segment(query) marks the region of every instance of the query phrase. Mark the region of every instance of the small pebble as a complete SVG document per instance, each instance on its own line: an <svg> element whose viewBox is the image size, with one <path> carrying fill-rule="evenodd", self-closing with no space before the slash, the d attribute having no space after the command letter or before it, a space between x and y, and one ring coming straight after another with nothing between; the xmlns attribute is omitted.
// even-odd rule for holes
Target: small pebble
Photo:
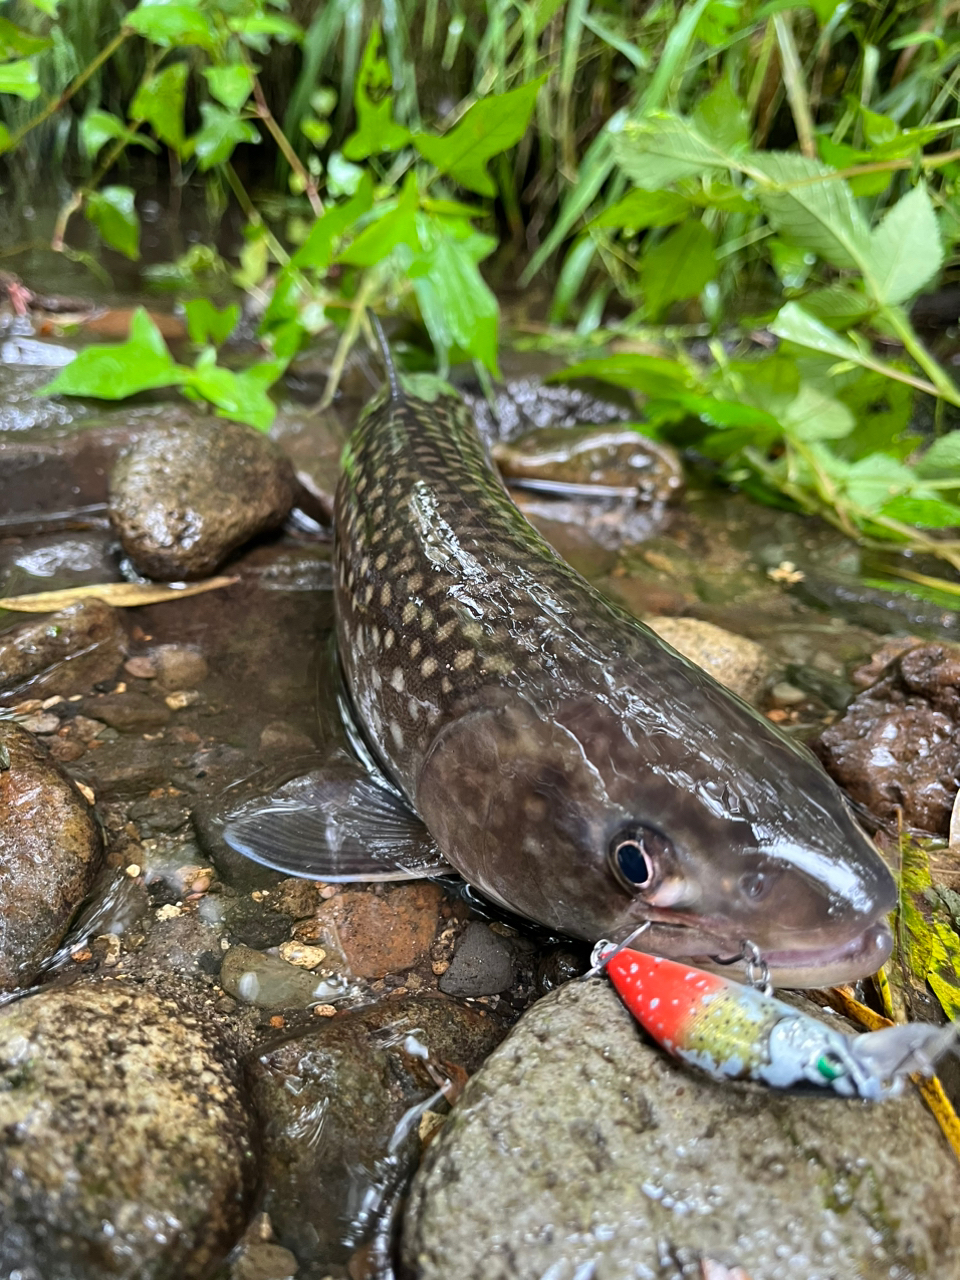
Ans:
<svg viewBox="0 0 960 1280"><path fill-rule="evenodd" d="M81 782L75 782L75 785L80 792L91 806L95 804L96 800L95 793L89 786Z"/></svg>
<svg viewBox="0 0 960 1280"><path fill-rule="evenodd" d="M774 685L770 693L772 701L778 706L787 707L795 706L807 701L808 696L803 690L788 682L782 681Z"/></svg>
<svg viewBox="0 0 960 1280"><path fill-rule="evenodd" d="M124 664L124 669L129 675L143 679L154 679L157 675L156 665L150 657L143 655L139 655L129 659Z"/></svg>
<svg viewBox="0 0 960 1280"><path fill-rule="evenodd" d="M182 710L199 702L200 698L199 692L195 690L179 690L167 695L164 700L167 706L172 710Z"/></svg>
<svg viewBox="0 0 960 1280"><path fill-rule="evenodd" d="M307 969L313 969L325 959L327 954L325 949L308 945L293 941L289 941L282 944L279 948L279 952L283 959L293 965Z"/></svg>
<svg viewBox="0 0 960 1280"><path fill-rule="evenodd" d="M23 728L34 734L49 734L57 731L60 726L60 720L54 713L29 715L19 721Z"/></svg>
<svg viewBox="0 0 960 1280"><path fill-rule="evenodd" d="M142 874L142 869L140 865L136 863L130 863L125 869L125 874L132 879L138 878Z"/></svg>

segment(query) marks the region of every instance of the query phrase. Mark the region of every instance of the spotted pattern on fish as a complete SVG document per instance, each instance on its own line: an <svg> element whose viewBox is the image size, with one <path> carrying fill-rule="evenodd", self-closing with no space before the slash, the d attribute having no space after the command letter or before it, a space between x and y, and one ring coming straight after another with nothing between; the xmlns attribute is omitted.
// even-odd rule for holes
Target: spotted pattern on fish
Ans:
<svg viewBox="0 0 960 1280"><path fill-rule="evenodd" d="M492 468L466 408L452 398L430 403L407 397L387 400L368 413L346 446L336 504L335 574L338 597L338 632L345 675L361 722L403 789L412 797L419 764L443 722L462 711L473 693L492 684L519 689L532 683L562 690L583 679L585 661L609 656L609 627L624 617L556 554L517 509Z"/></svg>

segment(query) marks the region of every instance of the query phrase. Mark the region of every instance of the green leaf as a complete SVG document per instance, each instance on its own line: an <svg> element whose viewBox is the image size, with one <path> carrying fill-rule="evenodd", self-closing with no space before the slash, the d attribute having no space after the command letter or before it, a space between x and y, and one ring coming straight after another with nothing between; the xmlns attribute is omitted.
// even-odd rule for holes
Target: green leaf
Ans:
<svg viewBox="0 0 960 1280"><path fill-rule="evenodd" d="M782 339L836 358L843 361L852 361L859 364L865 362L858 347L848 339L841 336L812 316L796 303L787 303L780 311L770 326L771 332Z"/></svg>
<svg viewBox="0 0 960 1280"><path fill-rule="evenodd" d="M780 416L785 436L805 443L826 440L840 439L848 436L855 426L855 420L850 410L846 405L823 392L818 386L802 382L798 394Z"/></svg>
<svg viewBox="0 0 960 1280"><path fill-rule="evenodd" d="M108 400L119 400L146 390L177 385L182 381L183 371L173 360L159 331L144 309L139 307L132 316L129 337L125 343L92 346L80 351L75 360L63 368L44 390L44 394L62 394L95 397Z"/></svg>
<svg viewBox="0 0 960 1280"><path fill-rule="evenodd" d="M264 14L260 13L244 18L230 18L228 25L246 44L265 54L269 51L271 37L281 44L302 41L304 33L302 28L294 21L274 14Z"/></svg>
<svg viewBox="0 0 960 1280"><path fill-rule="evenodd" d="M922 479L941 480L956 478L960 485L960 429L949 432L933 442L915 465L916 475Z"/></svg>
<svg viewBox="0 0 960 1280"><path fill-rule="evenodd" d="M216 36L210 18L195 7L185 4L151 3L147 0L143 1L125 17L125 24L158 45L179 47L194 45L210 49L216 44Z"/></svg>
<svg viewBox="0 0 960 1280"><path fill-rule="evenodd" d="M451 235L439 233L433 247L416 257L408 270L424 322L442 362L454 346L483 363L494 376L499 376L497 364L499 311L496 299L484 281L474 260L465 244Z"/></svg>
<svg viewBox="0 0 960 1280"><path fill-rule="evenodd" d="M648 191L638 188L629 192L621 199L604 211L590 223L590 227L603 227L622 228L632 231L672 225L683 220L689 210L689 202L682 196L670 191Z"/></svg>
<svg viewBox="0 0 960 1280"><path fill-rule="evenodd" d="M701 100L693 114L692 123L696 130L718 148L734 154L747 148L750 138L749 117L742 99L735 92L729 75L724 75L715 87Z"/></svg>
<svg viewBox="0 0 960 1280"><path fill-rule="evenodd" d="M581 378L595 378L617 386L655 396L674 398L678 392L688 389L691 385L691 378L686 368L679 362L666 357L625 353L578 362L561 371L549 376L545 381L549 383L570 381Z"/></svg>
<svg viewBox="0 0 960 1280"><path fill-rule="evenodd" d="M802 304L805 312L833 328L843 330L849 328L863 320L875 310L874 305L863 293L844 284L836 283L804 295Z"/></svg>
<svg viewBox="0 0 960 1280"><path fill-rule="evenodd" d="M877 452L846 466L836 458L837 475L842 475L842 485L851 502L869 512L878 512L889 504L892 498L909 491L915 485L915 476L911 469L889 454Z"/></svg>
<svg viewBox="0 0 960 1280"><path fill-rule="evenodd" d="M30 3L39 11L50 17L56 17L58 7L60 0L30 0Z"/></svg>
<svg viewBox="0 0 960 1280"><path fill-rule="evenodd" d="M363 160L370 156L398 150L409 143L412 135L408 129L393 119L392 79L388 62L380 54L380 27L375 23L370 32L355 87L354 104L357 117L357 129L344 143L343 156L352 161Z"/></svg>
<svg viewBox="0 0 960 1280"><path fill-rule="evenodd" d="M88 196L85 208L85 216L94 224L105 243L135 261L139 256L140 223L135 207L134 192L130 188L122 186L106 186Z"/></svg>
<svg viewBox="0 0 960 1280"><path fill-rule="evenodd" d="M481 99L472 106L454 128L440 138L421 133L413 136L412 142L422 156L441 172L448 174L461 185L482 195L495 196L496 187L487 169L487 160L514 146L525 135L538 93L547 77L541 77L504 94Z"/></svg>
<svg viewBox="0 0 960 1280"><path fill-rule="evenodd" d="M185 303L184 308L187 320L188 331L191 342L200 345L210 342L215 346L221 345L231 334L235 328L240 316L240 306L232 303L220 311L207 298L196 298Z"/></svg>
<svg viewBox="0 0 960 1280"><path fill-rule="evenodd" d="M0 58L14 58L18 56L28 57L52 47L54 42L48 37L37 36L17 26L5 18L0 17Z"/></svg>
<svg viewBox="0 0 960 1280"><path fill-rule="evenodd" d="M846 183L831 177L832 171L815 160L796 154L769 152L750 157L750 169L762 171L768 181L758 183L757 196L768 218L782 238L802 248L809 249L834 267L863 269L870 256L867 228Z"/></svg>
<svg viewBox="0 0 960 1280"><path fill-rule="evenodd" d="M35 61L31 59L0 63L0 93L16 96L28 101L34 101L40 93L40 88Z"/></svg>
<svg viewBox="0 0 960 1280"><path fill-rule="evenodd" d="M203 121L202 128L192 137L200 170L205 171L228 160L239 143L259 143L260 137L255 127L247 121L241 119L234 113L228 112L210 103L202 103L200 108Z"/></svg>
<svg viewBox="0 0 960 1280"><path fill-rule="evenodd" d="M252 69L244 63L233 63L229 65L205 68L203 72L208 84L211 94L229 110L235 112L243 106L252 91L254 75Z"/></svg>
<svg viewBox="0 0 960 1280"><path fill-rule="evenodd" d="M0 155L11 148L12 142L12 137L6 126L0 123Z"/></svg>
<svg viewBox="0 0 960 1280"><path fill-rule="evenodd" d="M147 122L159 139L179 151L183 147L184 139L183 119L186 83L189 69L187 62L177 62L144 79L134 97L130 110L131 120Z"/></svg>
<svg viewBox="0 0 960 1280"><path fill-rule="evenodd" d="M647 308L653 318L658 317L669 303L696 296L717 273L717 264L712 235L701 221L690 220L671 232L644 254L641 264L641 278Z"/></svg>
<svg viewBox="0 0 960 1280"><path fill-rule="evenodd" d="M902 495L895 498L882 508L881 514L905 523L925 528L960 528L960 506L937 498L928 498Z"/></svg>
<svg viewBox="0 0 960 1280"><path fill-rule="evenodd" d="M644 118L626 122L621 131L612 133L613 152L620 168L638 187L649 190L658 190L684 178L692 177L714 169L728 169L737 165L736 158L726 150L701 134L691 122L671 113L656 112Z"/></svg>
<svg viewBox="0 0 960 1280"><path fill-rule="evenodd" d="M936 275L943 263L943 251L935 211L925 187L922 183L901 198L872 233L870 247L873 263L872 281L876 298L879 303L899 304L914 296Z"/></svg>
<svg viewBox="0 0 960 1280"><path fill-rule="evenodd" d="M416 251L421 247L417 235L416 219L419 197L416 175L412 171L407 174L399 197L388 211L364 229L348 247L337 255L336 261L365 268L381 261L399 244L406 244Z"/></svg>
<svg viewBox="0 0 960 1280"><path fill-rule="evenodd" d="M364 171L356 193L349 200L328 207L314 223L304 242L291 259L291 267L296 269L313 268L319 271L325 271L332 261L335 242L348 230L373 206L373 183L369 172Z"/></svg>
<svg viewBox="0 0 960 1280"><path fill-rule="evenodd" d="M93 109L82 118L79 125L79 137L83 151L88 158L94 159L107 141L123 138L128 132L128 126L116 116L103 110Z"/></svg>
<svg viewBox="0 0 960 1280"><path fill-rule="evenodd" d="M193 370L183 370L183 387L218 407L219 416L248 424L262 431L268 430L276 415L276 406L267 394L262 373L257 373L257 365L239 374L212 363L213 351L209 349L209 357L202 356ZM274 381L282 367L275 362L267 362L266 372L270 382Z"/></svg>

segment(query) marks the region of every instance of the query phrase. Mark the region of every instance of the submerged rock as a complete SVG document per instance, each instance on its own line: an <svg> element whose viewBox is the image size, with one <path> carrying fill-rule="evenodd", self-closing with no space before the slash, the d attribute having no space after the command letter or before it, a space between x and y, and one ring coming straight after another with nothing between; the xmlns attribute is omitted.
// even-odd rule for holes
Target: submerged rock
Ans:
<svg viewBox="0 0 960 1280"><path fill-rule="evenodd" d="M502 992L512 985L514 974L514 950L509 940L497 935L484 922L474 921L469 924L459 940L450 966L440 978L439 987L446 994L462 997L474 997Z"/></svg>
<svg viewBox="0 0 960 1280"><path fill-rule="evenodd" d="M89 803L46 750L28 732L13 723L0 721L0 950L0 991L27 985L64 936L72 916L90 888L102 857L100 834Z"/></svg>
<svg viewBox="0 0 960 1280"><path fill-rule="evenodd" d="M350 1256L381 1230L421 1153L420 1124L425 1103L446 1107L437 1096L438 1080L461 1077L476 1069L504 1033L490 1015L439 997L407 997L325 1019L317 1029L276 1041L252 1063L255 1096L264 1128L264 1206L278 1239L295 1253L311 1276L343 1275Z"/></svg>
<svg viewBox="0 0 960 1280"><path fill-rule="evenodd" d="M98 599L86 599L37 621L33 619L0 636L0 691L7 694L6 701L29 693L31 697L44 697L48 694L72 695L84 692L93 685L112 676L124 658L126 637L116 610Z"/></svg>
<svg viewBox="0 0 960 1280"><path fill-rule="evenodd" d="M879 821L895 821L899 810L906 825L920 831L947 836L951 812L960 784L960 647L941 644L927 644L914 647L894 658L878 681L855 698L842 717L811 744L828 770L854 800L865 806Z"/></svg>
<svg viewBox="0 0 960 1280"><path fill-rule="evenodd" d="M644 618L644 622L664 640L732 691L749 702L756 697L772 670L771 659L762 646L753 641L696 618L655 616Z"/></svg>
<svg viewBox="0 0 960 1280"><path fill-rule="evenodd" d="M744 1270L754 1280L899 1280L960 1274L960 1167L915 1090L884 1104L769 1092L755 1086L719 1085L677 1064L645 1040L606 982L570 983L532 1008L468 1086L414 1180L404 1228L404 1262L415 1280L537 1280L586 1276L604 1280L686 1280L708 1274L707 1262Z"/></svg>
<svg viewBox="0 0 960 1280"><path fill-rule="evenodd" d="M293 470L278 446L252 428L231 422L209 419L185 425L158 426L117 461L110 478L110 517L125 550L140 573L159 580L179 580L203 577L213 572L233 550L257 534L281 524L295 497Z"/></svg>
<svg viewBox="0 0 960 1280"><path fill-rule="evenodd" d="M220 983L228 994L243 1002L263 1008L305 1007L313 1003L341 998L347 993L347 980L336 974L316 974L290 963L278 956L272 956L241 945L231 947L225 954L220 971Z"/></svg>
<svg viewBox="0 0 960 1280"><path fill-rule="evenodd" d="M33 1280L200 1280L231 1248L243 1229L253 1185L252 1129L238 1090L236 1068L227 1052L173 1004L133 985L105 982L96 985L49 989L0 1009L0 1276Z"/></svg>

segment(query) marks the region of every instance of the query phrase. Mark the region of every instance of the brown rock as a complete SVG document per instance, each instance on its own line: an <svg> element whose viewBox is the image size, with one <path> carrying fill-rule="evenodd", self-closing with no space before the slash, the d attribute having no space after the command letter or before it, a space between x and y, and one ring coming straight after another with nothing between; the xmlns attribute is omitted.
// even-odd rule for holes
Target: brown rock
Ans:
<svg viewBox="0 0 960 1280"><path fill-rule="evenodd" d="M94 684L112 676L123 659L126 637L116 610L99 600L89 598L39 620L32 619L0 637L0 691L8 691L18 700L27 689L32 696L43 698L51 692L67 696L87 690Z"/></svg>
<svg viewBox="0 0 960 1280"><path fill-rule="evenodd" d="M145 732L152 731L165 725L171 719L170 710L162 701L157 700L144 693L126 692L103 695L83 700L83 709L89 716L123 732Z"/></svg>
<svg viewBox="0 0 960 1280"><path fill-rule="evenodd" d="M201 653L195 649L184 645L169 644L159 646L152 652L151 657L159 683L165 688L172 690L193 688L204 680L208 673L208 665Z"/></svg>
<svg viewBox="0 0 960 1280"><path fill-rule="evenodd" d="M895 657L879 680L853 700L842 717L811 744L828 770L849 794L882 822L895 822L899 810L909 828L947 836L952 807L960 785L960 647L925 643Z"/></svg>
<svg viewBox="0 0 960 1280"><path fill-rule="evenodd" d="M664 640L732 691L749 702L756 696L771 671L772 663L762 646L751 640L699 619L682 617L657 617L645 617L644 622Z"/></svg>
<svg viewBox="0 0 960 1280"><path fill-rule="evenodd" d="M260 532L280 525L290 508L295 491L292 467L277 445L252 428L223 420L199 419L190 426L161 426L134 445L116 464L110 477L110 515L124 548L139 570L153 578L163 580L200 578L213 573L230 552Z"/></svg>
<svg viewBox="0 0 960 1280"><path fill-rule="evenodd" d="M0 721L0 746L10 764L0 771L0 944L0 990L9 990L30 983L42 962L63 938L71 917L89 889L100 862L101 848L99 830L86 800L45 749L16 724Z"/></svg>
<svg viewBox="0 0 960 1280"><path fill-rule="evenodd" d="M381 890L367 891L349 887L324 904L320 912L321 921L333 927L349 968L355 976L376 979L411 968L427 956L439 923L439 908L443 898L442 890L435 884L419 882L386 886Z"/></svg>

